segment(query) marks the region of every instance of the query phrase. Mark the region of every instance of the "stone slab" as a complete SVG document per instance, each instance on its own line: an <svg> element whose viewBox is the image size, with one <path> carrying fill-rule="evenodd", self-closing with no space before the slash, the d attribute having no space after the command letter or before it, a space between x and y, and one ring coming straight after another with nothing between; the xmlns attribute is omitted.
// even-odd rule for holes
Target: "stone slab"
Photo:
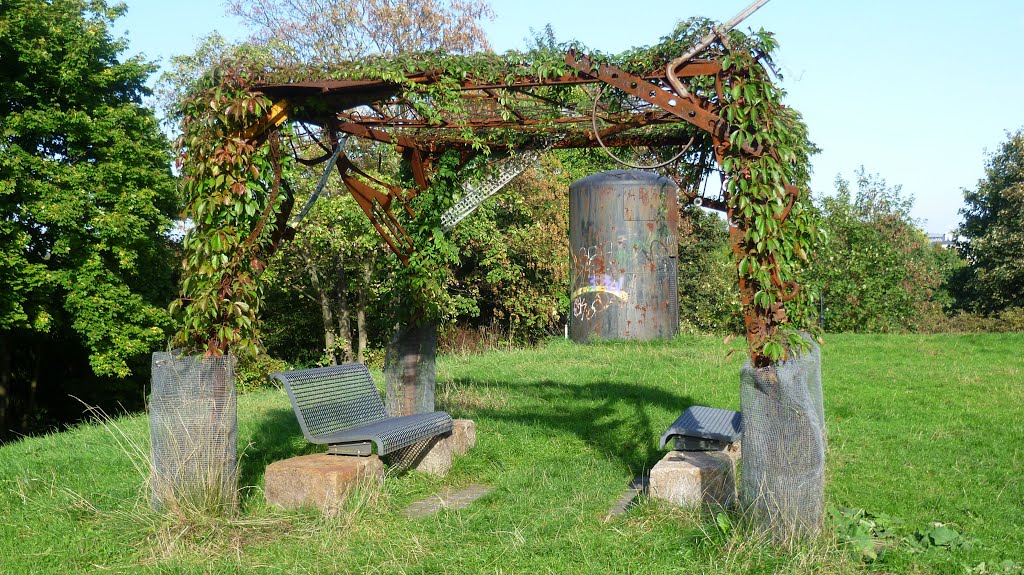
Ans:
<svg viewBox="0 0 1024 575"><path fill-rule="evenodd" d="M705 504L728 506L736 502L736 482L735 463L732 455L725 452L701 451L670 451L650 470L650 496L681 506L696 507Z"/></svg>
<svg viewBox="0 0 1024 575"><path fill-rule="evenodd" d="M605 518L605 522L617 516L624 515L628 509L639 495L648 491L649 483L649 478L646 476L640 476L631 481L629 486L619 499L610 508Z"/></svg>
<svg viewBox="0 0 1024 575"><path fill-rule="evenodd" d="M435 513L441 509L463 509L478 499L493 491L493 487L479 484L475 484L459 490L447 490L411 504L403 513L409 518L419 518Z"/></svg>
<svg viewBox="0 0 1024 575"><path fill-rule="evenodd" d="M367 457L320 454L314 454L277 461L267 466L265 476L265 496L268 502L280 508L290 509L309 506L328 511L338 508L354 488L361 485L379 484L384 478L384 465L375 454Z"/></svg>
<svg viewBox="0 0 1024 575"><path fill-rule="evenodd" d="M443 476L447 474L451 467L454 456L466 454L476 443L476 434L474 421L466 419L456 419L450 432L435 437L424 444L410 448L410 452L402 455L400 459L407 461L406 466L410 469L439 476Z"/></svg>

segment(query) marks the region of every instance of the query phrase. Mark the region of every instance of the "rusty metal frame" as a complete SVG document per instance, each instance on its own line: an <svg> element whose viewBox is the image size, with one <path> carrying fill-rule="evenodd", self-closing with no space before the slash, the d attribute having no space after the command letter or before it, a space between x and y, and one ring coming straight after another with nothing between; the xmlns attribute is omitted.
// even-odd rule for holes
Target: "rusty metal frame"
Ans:
<svg viewBox="0 0 1024 575"><path fill-rule="evenodd" d="M732 128L716 111L723 90L722 63L716 60L676 59L670 69L636 75L570 50L564 57L570 71L553 79L522 75L501 83L464 78L460 85L462 97L472 112L466 117L422 118L402 91L436 82L445 72L435 69L408 75L406 85L380 80L328 80L287 84L266 84L257 88L275 100L274 112L259 130L281 124L285 113L334 133L341 133L394 146L411 168L415 187L407 190L371 177L342 153L337 165L342 181L389 248L407 265L415 247L395 211L396 200L411 219L416 217L408 202L430 186L433 162L446 151L457 150L465 162L477 153L482 142L498 153L515 149L614 147L656 147L679 146L692 137L710 138L712 159L721 166ZM600 118L607 125L594 134L590 115L554 99L546 89L603 84L631 96L640 108L629 112L602 108ZM742 277L739 281L747 338L753 348L786 320L782 301L767 310L755 305L751 288ZM730 241L738 257L745 252L745 232L734 224L726 191L717 198L708 198L696 189L682 193L685 199L726 213L730 223ZM710 78L713 92L702 94L683 85L683 79ZM781 282L776 268L771 277L787 301L796 295L798 287L794 282ZM800 193L794 185L785 185L790 199L779 220L787 218ZM515 145L500 137L488 142L487 133L512 131L521 136ZM748 155L775 154L774 150L746 146L741 150ZM660 134L648 128L675 125L685 128ZM705 177L711 173L703 168L711 160L702 153L697 161ZM317 110L313 116L304 116L306 109ZM465 137L471 131L478 139ZM596 120L598 104L592 108Z"/></svg>

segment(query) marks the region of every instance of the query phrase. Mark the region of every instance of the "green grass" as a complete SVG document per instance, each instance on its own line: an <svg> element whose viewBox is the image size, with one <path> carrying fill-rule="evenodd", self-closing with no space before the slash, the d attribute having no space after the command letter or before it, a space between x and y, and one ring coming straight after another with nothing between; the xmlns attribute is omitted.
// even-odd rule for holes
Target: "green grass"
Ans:
<svg viewBox="0 0 1024 575"><path fill-rule="evenodd" d="M264 467L272 461L318 450L303 441L285 395L277 390L252 394L239 399L242 511L237 519L173 518L148 511L142 474L115 435L118 428L145 450L148 421L139 415L116 419L114 429L92 425L0 447L0 573L157 572L188 573L440 573L963 573L981 563L1024 562L1024 484L1021 480L1024 430L1024 334L935 336L830 336L824 351L823 371L829 439L828 503L902 518L906 533L935 521L947 523L970 538L970 546L914 552L897 545L879 562L864 564L832 538L796 549L780 549L743 528L724 537L706 516L643 501L622 518L604 521L604 514L631 478L658 461L657 436L688 404L738 408L738 381L743 352L728 355L718 339L693 337L662 344L621 343L578 346L558 341L538 350L443 358L439 363L439 407L477 422L478 444L443 480L414 473L387 479L380 493L363 492L340 514L326 518L313 511L280 512L264 505L261 487ZM407 521L400 511L411 502L442 489L473 483L493 484L495 491L465 510Z"/></svg>

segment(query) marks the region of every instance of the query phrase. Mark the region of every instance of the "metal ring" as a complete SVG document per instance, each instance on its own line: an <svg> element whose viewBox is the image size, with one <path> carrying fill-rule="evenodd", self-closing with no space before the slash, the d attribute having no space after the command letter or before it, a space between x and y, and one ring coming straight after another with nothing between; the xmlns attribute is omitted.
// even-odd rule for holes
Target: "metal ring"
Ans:
<svg viewBox="0 0 1024 575"><path fill-rule="evenodd" d="M629 163L617 157L609 150L600 137L597 122L597 110L599 101L606 85L600 84L598 92L595 96L592 111L592 124L594 136L601 147L610 158L623 165L631 168L644 170L664 167L680 159L689 149L695 141L695 136L691 136L690 140L680 152L665 162L647 166L643 166Z"/></svg>

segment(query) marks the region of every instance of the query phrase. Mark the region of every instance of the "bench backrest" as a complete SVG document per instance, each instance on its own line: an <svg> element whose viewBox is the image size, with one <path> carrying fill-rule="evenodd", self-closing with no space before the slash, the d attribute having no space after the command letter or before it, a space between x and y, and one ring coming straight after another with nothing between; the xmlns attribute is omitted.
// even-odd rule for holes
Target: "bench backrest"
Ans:
<svg viewBox="0 0 1024 575"><path fill-rule="evenodd" d="M284 384L303 432L307 439L315 442L315 438L325 436L379 421L387 417L383 402L366 366L359 362L341 365L276 373L269 375Z"/></svg>

